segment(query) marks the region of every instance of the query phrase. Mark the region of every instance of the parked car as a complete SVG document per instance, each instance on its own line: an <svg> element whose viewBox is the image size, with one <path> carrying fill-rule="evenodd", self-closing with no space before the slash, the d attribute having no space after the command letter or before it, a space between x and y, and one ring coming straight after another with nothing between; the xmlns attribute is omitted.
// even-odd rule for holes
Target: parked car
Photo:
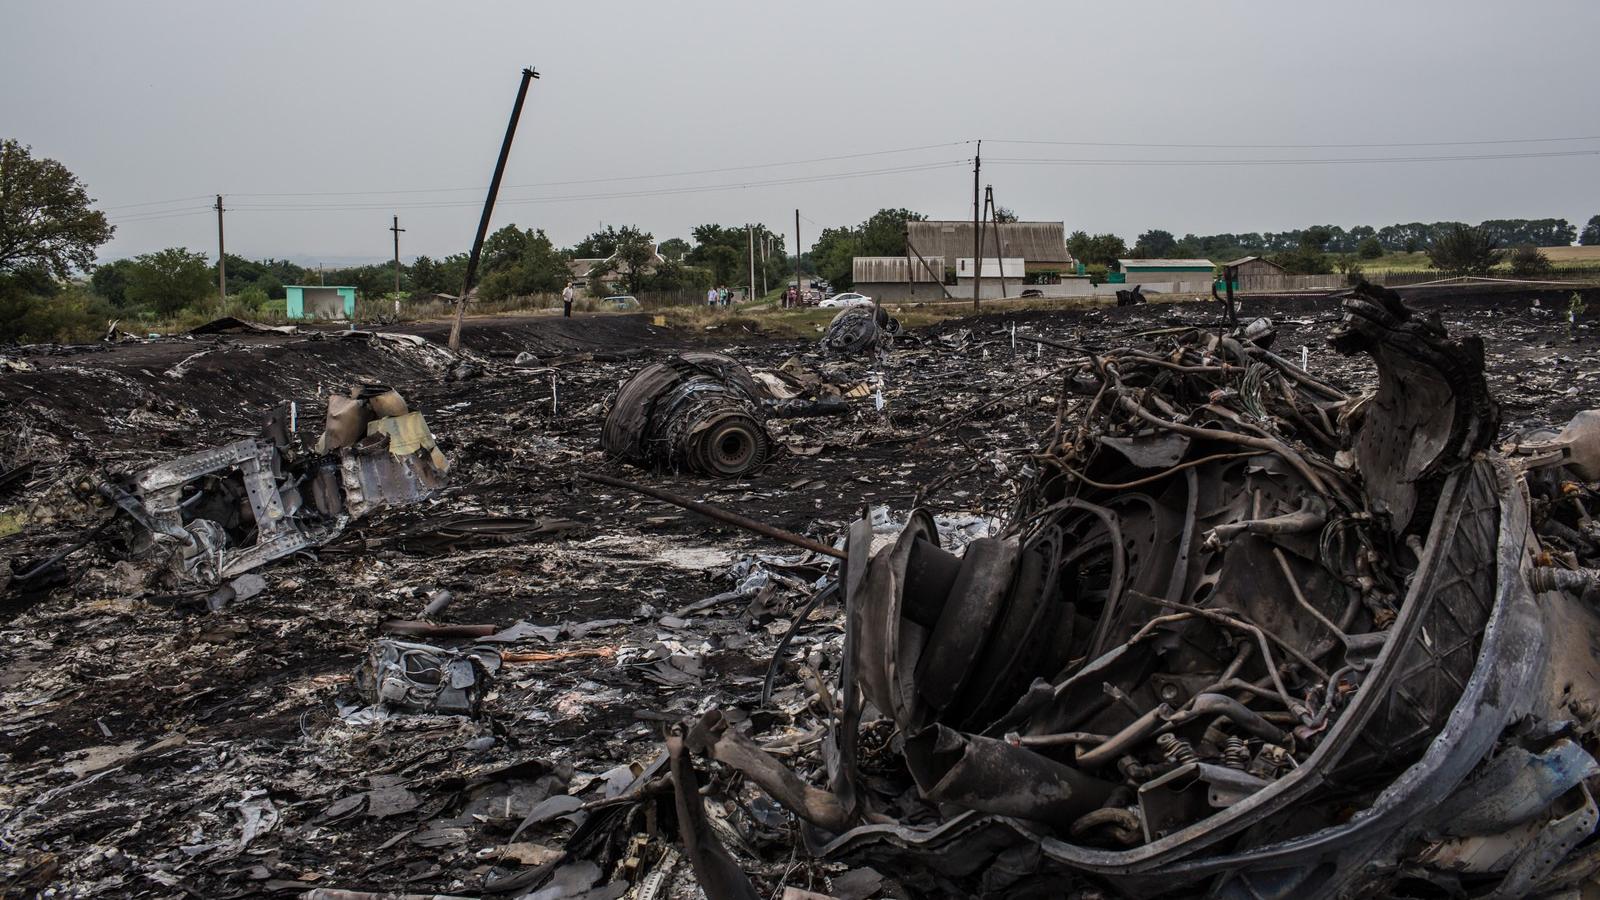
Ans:
<svg viewBox="0 0 1600 900"><path fill-rule="evenodd" d="M640 308L640 304L636 298L630 295L617 295L605 297L601 301L603 306L612 308L618 310L636 310Z"/></svg>
<svg viewBox="0 0 1600 900"><path fill-rule="evenodd" d="M848 292L835 295L822 300L818 305L825 308L837 308L863 306L873 306L872 298L858 293Z"/></svg>
<svg viewBox="0 0 1600 900"><path fill-rule="evenodd" d="M1023 298L1040 298L1044 296L1044 292L1039 289L1024 289L1020 296Z"/></svg>

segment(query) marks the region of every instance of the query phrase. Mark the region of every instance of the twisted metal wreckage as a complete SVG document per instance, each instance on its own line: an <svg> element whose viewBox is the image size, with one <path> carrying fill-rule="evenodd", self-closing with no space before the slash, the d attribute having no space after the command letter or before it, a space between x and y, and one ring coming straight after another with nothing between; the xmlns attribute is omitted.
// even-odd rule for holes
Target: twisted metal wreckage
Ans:
<svg viewBox="0 0 1600 900"><path fill-rule="evenodd" d="M329 542L347 522L384 506L413 502L444 485L449 467L421 413L410 410L398 392L384 385L357 384L347 396L329 395L324 432L311 449L298 441L298 405L287 401L265 413L261 435L174 459L133 474L100 478L93 486L117 511L101 528L120 528L127 557L149 563L157 576L170 585L212 585L234 578L213 600L226 603L250 583L236 578L275 559ZM92 534L40 568L47 568L90 539Z"/></svg>
<svg viewBox="0 0 1600 900"><path fill-rule="evenodd" d="M1115 891L1132 896L1324 897L1385 892L1510 897L1559 891L1600 869L1591 753L1596 723L1595 610L1578 593L1596 593L1600 537L1583 483L1600 474L1595 413L1497 452L1498 411L1484 380L1481 341L1453 338L1384 289L1364 285L1348 295L1332 346L1376 363L1377 391L1350 397L1271 352L1271 332L1184 331L1152 345L1091 354L1067 374L1055 426L1036 455L1007 528L954 554L942 549L931 516L919 510L894 542L873 552L869 520L850 527L841 582L847 631L836 683L816 683L821 752L782 763L717 709L669 729L667 755L629 793L647 805L672 794L681 840L709 897L753 897L756 893L708 822L699 782L709 772L717 793L758 820L760 801L735 771L801 819L805 849L824 858L885 867L930 893ZM568 843L568 853L601 853L622 812L590 819Z"/></svg>

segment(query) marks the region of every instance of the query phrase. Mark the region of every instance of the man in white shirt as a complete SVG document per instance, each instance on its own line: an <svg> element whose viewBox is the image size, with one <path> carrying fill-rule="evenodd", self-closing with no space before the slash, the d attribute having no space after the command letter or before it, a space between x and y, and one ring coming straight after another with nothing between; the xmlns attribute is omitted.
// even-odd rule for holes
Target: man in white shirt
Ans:
<svg viewBox="0 0 1600 900"><path fill-rule="evenodd" d="M708 306L714 307L718 304L719 293L715 286L708 290L706 297Z"/></svg>
<svg viewBox="0 0 1600 900"><path fill-rule="evenodd" d="M572 307L575 294L572 284L568 283L562 291L563 317L571 317Z"/></svg>

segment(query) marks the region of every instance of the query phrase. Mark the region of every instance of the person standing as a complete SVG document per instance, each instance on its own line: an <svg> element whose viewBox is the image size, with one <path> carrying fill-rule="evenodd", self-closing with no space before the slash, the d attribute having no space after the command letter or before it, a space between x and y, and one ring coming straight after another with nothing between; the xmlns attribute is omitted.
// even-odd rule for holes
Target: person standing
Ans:
<svg viewBox="0 0 1600 900"><path fill-rule="evenodd" d="M563 316L570 318L572 313L572 307L575 294L572 284L568 282L561 293L563 308Z"/></svg>
<svg viewBox="0 0 1600 900"><path fill-rule="evenodd" d="M717 302L718 294L717 289L713 286L707 291L707 304L711 307L715 307Z"/></svg>

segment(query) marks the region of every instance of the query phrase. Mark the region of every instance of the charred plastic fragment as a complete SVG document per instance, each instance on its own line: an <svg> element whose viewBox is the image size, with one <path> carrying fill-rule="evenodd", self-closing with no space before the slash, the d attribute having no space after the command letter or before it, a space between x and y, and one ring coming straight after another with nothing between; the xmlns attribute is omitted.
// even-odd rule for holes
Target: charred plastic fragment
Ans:
<svg viewBox="0 0 1600 900"><path fill-rule="evenodd" d="M822 340L824 349L829 352L842 355L857 355L871 351L886 350L892 347L895 337L901 333L900 323L879 306L847 307L838 313L828 325Z"/></svg>
<svg viewBox="0 0 1600 900"><path fill-rule="evenodd" d="M718 353L688 353L646 366L623 385L605 421L601 439L603 450L640 466L660 471L688 471L720 477L735 477L757 468L770 454L773 442L765 429L760 390L748 371L734 359Z"/></svg>
<svg viewBox="0 0 1600 900"><path fill-rule="evenodd" d="M1589 585L1596 549L1557 543L1557 570L1533 574L1551 520L1582 536L1563 500L1562 462L1587 460L1589 452L1530 441L1528 464L1559 467L1531 482L1489 448L1499 417L1484 380L1481 342L1451 337L1384 289L1364 285L1347 296L1334 347L1370 355L1379 370L1377 392L1356 398L1318 380L1245 335L1195 331L1098 355L1067 377L1096 385L1050 433L1001 536L971 541L960 556L943 549L930 515L917 512L894 543L873 553L870 521L855 522L848 538L845 653L824 789L804 782L746 738L703 718L690 745L742 773L811 825L823 855L881 865L900 859L954 876L1026 859L1035 888L1080 877L1128 896L1320 897L1388 895L1402 873L1442 894L1523 896L1565 889L1600 866L1600 857L1579 850L1600 817L1586 785L1600 770L1581 736L1595 728L1597 684L1589 643L1600 624L1593 607L1552 588ZM900 737L900 768L862 764L861 736L880 723Z"/></svg>

